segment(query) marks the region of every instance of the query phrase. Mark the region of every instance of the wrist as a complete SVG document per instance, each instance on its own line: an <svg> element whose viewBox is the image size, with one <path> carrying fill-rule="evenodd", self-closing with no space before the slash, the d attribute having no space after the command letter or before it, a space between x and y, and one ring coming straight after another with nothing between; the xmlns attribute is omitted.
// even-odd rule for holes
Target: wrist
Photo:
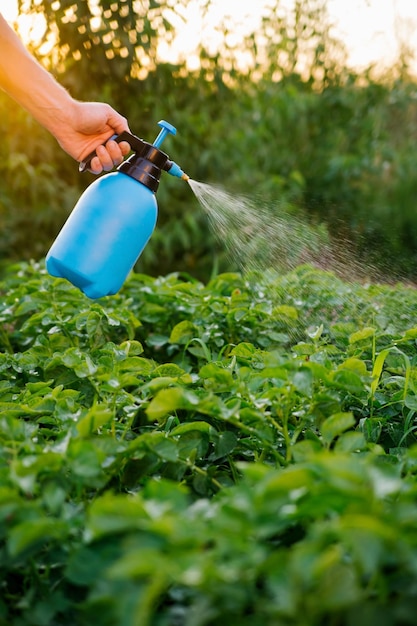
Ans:
<svg viewBox="0 0 417 626"><path fill-rule="evenodd" d="M34 107L31 112L37 121L55 136L59 135L59 131L63 126L67 127L72 126L76 117L76 102L64 88L55 83L54 88L47 93L42 93L38 101L34 101Z"/></svg>

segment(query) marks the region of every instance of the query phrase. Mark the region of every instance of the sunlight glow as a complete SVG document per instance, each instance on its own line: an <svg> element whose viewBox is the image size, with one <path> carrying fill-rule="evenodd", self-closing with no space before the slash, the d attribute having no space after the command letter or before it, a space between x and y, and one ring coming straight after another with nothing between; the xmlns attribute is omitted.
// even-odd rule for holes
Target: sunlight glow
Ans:
<svg viewBox="0 0 417 626"><path fill-rule="evenodd" d="M13 0L0 0L0 12L7 21L12 24L16 23L18 24L19 34L23 42L27 44L31 42L36 43L41 39L45 31L45 23L42 16L28 16L23 13L19 15L17 9L17 3Z"/></svg>
<svg viewBox="0 0 417 626"><path fill-rule="evenodd" d="M330 18L335 25L335 33L345 43L348 53L349 64L353 67L360 69L374 62L381 67L388 66L397 58L400 50L417 54L417 3L404 0L328 0L328 9ZM226 25L229 31L229 42L239 46L239 42L254 29L261 18L263 8L268 4L268 0L259 0L255 3L247 0L211 0L209 9L204 16L203 8L206 2L202 0L192 0L180 19L172 11L171 16L178 35L172 44L162 42L159 51L163 59L167 61L185 57L190 67L197 67L198 57L196 52L198 44L202 42L210 50L216 49L222 24ZM34 21L24 15L17 16L17 0L0 0L0 11L9 22L17 22L22 40L26 43L39 41L44 32L44 25L41 17ZM286 6L294 0L281 0ZM91 0L93 4L100 0Z"/></svg>

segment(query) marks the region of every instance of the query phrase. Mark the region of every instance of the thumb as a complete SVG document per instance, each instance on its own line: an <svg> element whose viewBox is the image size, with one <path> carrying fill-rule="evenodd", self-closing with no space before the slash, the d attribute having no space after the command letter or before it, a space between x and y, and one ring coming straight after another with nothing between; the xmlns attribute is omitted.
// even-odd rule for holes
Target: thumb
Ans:
<svg viewBox="0 0 417 626"><path fill-rule="evenodd" d="M128 124L127 119L113 109L111 107L107 119L107 124L110 128L110 129L114 131L118 134L120 134L124 131L130 131Z"/></svg>

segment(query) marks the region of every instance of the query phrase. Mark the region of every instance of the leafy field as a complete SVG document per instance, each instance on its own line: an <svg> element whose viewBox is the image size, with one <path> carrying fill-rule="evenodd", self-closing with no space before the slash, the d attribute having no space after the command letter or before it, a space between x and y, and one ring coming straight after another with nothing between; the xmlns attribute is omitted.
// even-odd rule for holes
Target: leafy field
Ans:
<svg viewBox="0 0 417 626"><path fill-rule="evenodd" d="M0 624L10 626L220 626L370 626L415 625L417 604L417 448L416 444L417 378L416 339L417 292L411 287L349 284L305 265L284 276L223 274L204 284L179 274L156 278L133 274L119 295L93 303L65 282L48 277L43 268L32 263L10 266L0 286Z"/></svg>

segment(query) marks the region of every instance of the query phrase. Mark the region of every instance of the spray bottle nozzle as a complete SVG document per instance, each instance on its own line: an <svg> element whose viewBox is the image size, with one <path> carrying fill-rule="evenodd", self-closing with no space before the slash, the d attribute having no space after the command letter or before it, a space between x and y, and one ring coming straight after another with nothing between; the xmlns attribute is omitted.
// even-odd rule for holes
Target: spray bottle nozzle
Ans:
<svg viewBox="0 0 417 626"><path fill-rule="evenodd" d="M182 179L183 180L187 181L190 177L181 169L179 165L174 162L168 159L163 169L166 171L171 175Z"/></svg>
<svg viewBox="0 0 417 626"><path fill-rule="evenodd" d="M165 138L169 134L176 135L176 128L164 120L162 120L157 124L162 128L159 134L155 140L152 146L159 147ZM163 169L173 176L180 178L184 180L189 180L189 176L174 162L168 159L163 167Z"/></svg>

